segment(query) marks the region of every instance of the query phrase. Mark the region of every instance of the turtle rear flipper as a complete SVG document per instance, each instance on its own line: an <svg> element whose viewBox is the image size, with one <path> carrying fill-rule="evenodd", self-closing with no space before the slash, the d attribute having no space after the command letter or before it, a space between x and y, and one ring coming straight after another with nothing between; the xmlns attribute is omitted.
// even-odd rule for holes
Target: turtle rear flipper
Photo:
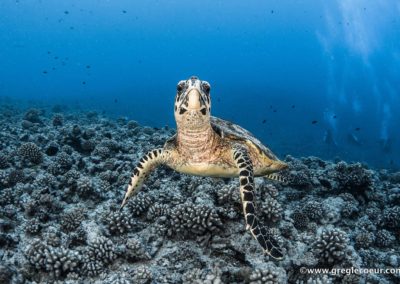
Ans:
<svg viewBox="0 0 400 284"><path fill-rule="evenodd" d="M283 183L287 183L287 181L286 177L283 176L277 173L272 173L270 174L264 175L263 177L271 180L278 181Z"/></svg>

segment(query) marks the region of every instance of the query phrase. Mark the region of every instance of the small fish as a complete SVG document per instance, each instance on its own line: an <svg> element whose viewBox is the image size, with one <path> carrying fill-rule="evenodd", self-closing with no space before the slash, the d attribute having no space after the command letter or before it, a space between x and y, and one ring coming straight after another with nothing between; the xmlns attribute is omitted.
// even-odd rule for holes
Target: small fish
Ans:
<svg viewBox="0 0 400 284"><path fill-rule="evenodd" d="M114 99L114 103L118 103L118 99Z"/></svg>
<svg viewBox="0 0 400 284"><path fill-rule="evenodd" d="M264 125L266 123L266 119L265 118L262 122Z"/></svg>
<svg viewBox="0 0 400 284"><path fill-rule="evenodd" d="M47 54L51 54L51 51L47 51Z"/></svg>
<svg viewBox="0 0 400 284"><path fill-rule="evenodd" d="M89 69L92 67L90 65L86 65L86 68Z"/></svg>
<svg viewBox="0 0 400 284"><path fill-rule="evenodd" d="M332 117L335 119L338 117L335 115Z"/></svg>
<svg viewBox="0 0 400 284"><path fill-rule="evenodd" d="M122 14L123 12L124 14L128 12L126 10L122 10Z"/></svg>
<svg viewBox="0 0 400 284"><path fill-rule="evenodd" d="M292 105L291 108L294 109L295 107L295 105Z"/></svg>
<svg viewBox="0 0 400 284"><path fill-rule="evenodd" d="M46 74L48 74L48 72L49 71L45 70L41 73Z"/></svg>
<svg viewBox="0 0 400 284"><path fill-rule="evenodd" d="M86 85L86 81L82 81L82 84L85 85Z"/></svg>
<svg viewBox="0 0 400 284"><path fill-rule="evenodd" d="M319 123L318 122L317 120L314 120L310 123L315 124Z"/></svg>
<svg viewBox="0 0 400 284"><path fill-rule="evenodd" d="M217 98L217 102L220 102L221 101L220 98Z"/></svg>
<svg viewBox="0 0 400 284"><path fill-rule="evenodd" d="M275 109L272 111L275 113L278 111Z"/></svg>
<svg viewBox="0 0 400 284"><path fill-rule="evenodd" d="M275 13L274 12L274 10L271 10L271 14Z"/></svg>
<svg viewBox="0 0 400 284"><path fill-rule="evenodd" d="M357 127L356 126L355 131L360 131L361 128L359 127Z"/></svg>
<svg viewBox="0 0 400 284"><path fill-rule="evenodd" d="M66 10L65 12L64 10L64 14L68 15L69 13L70 12Z"/></svg>
<svg viewBox="0 0 400 284"><path fill-rule="evenodd" d="M54 59L56 60L60 57L57 56L55 56Z"/></svg>

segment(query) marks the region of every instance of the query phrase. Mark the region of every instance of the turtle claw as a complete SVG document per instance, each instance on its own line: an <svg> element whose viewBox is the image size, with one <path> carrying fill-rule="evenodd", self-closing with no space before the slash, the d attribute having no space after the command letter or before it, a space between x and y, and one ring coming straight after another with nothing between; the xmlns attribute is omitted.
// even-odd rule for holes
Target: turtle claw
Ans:
<svg viewBox="0 0 400 284"><path fill-rule="evenodd" d="M126 204L128 199L127 195L123 200L121 205L119 211L122 211L123 208Z"/></svg>

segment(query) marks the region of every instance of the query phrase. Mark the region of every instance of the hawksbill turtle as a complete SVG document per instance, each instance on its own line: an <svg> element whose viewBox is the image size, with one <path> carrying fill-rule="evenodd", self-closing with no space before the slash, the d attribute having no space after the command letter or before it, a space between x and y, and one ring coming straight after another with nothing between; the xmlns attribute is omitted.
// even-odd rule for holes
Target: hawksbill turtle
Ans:
<svg viewBox="0 0 400 284"><path fill-rule="evenodd" d="M276 259L281 259L283 256L277 242L265 227L261 226L255 211L254 177L265 177L276 180L283 180L277 172L287 168L287 164L278 159L273 153L249 132L241 127L230 122L211 116L210 84L206 81L202 81L198 77L192 76L187 80L183 80L178 83L174 107L174 113L177 126L177 133L165 142L163 148L152 150L142 157L134 170L121 206L121 210L130 197L139 191L145 179L155 167L162 164L182 173L200 176L223 177L239 177L240 187L240 194L247 228L262 247L265 253Z"/></svg>

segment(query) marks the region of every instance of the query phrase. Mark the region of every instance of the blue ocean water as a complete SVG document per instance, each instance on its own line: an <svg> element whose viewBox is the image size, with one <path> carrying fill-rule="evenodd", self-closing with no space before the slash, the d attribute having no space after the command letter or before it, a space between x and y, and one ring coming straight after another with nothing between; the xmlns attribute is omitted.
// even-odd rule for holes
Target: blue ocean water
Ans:
<svg viewBox="0 0 400 284"><path fill-rule="evenodd" d="M400 104L400 2L395 0L369 1L356 0L312 1L129 1L71 0L67 1L1 0L0 5L0 97L8 98L24 107L35 105L49 106L57 104L67 105L71 109L96 109L114 117L125 116L149 126L174 126L173 107L176 83L194 74L211 83L212 114L239 124L248 129L280 156L289 154L297 157L311 155L327 159L338 158L368 163L371 167L400 168L400 115L398 111Z"/></svg>

